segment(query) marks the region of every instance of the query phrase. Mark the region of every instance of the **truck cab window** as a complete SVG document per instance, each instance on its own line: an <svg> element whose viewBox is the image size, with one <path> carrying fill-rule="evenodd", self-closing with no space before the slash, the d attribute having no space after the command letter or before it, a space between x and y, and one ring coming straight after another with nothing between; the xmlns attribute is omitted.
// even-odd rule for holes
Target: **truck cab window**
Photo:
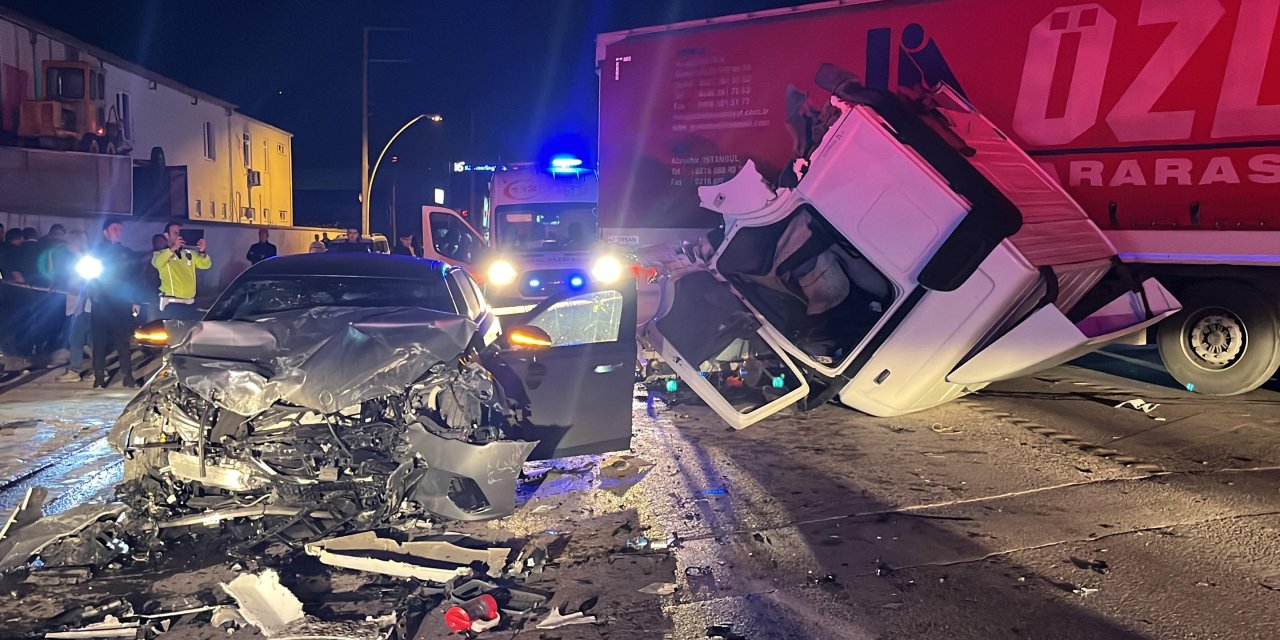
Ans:
<svg viewBox="0 0 1280 640"><path fill-rule="evenodd" d="M765 318L808 355L821 362L836 364L847 358L891 307L895 297L895 289L883 274L825 222L810 205L802 205L786 218L767 226L740 229L732 238L716 264L721 272Z"/></svg>

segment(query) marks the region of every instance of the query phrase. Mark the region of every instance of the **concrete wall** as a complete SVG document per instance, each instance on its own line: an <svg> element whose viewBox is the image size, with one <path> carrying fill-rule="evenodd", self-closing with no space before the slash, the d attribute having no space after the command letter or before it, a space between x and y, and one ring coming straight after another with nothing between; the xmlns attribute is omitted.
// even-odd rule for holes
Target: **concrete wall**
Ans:
<svg viewBox="0 0 1280 640"><path fill-rule="evenodd" d="M129 159L124 157L74 152L63 152L0 146L0 212L31 215L51 214L130 215L132 211L132 167Z"/></svg>

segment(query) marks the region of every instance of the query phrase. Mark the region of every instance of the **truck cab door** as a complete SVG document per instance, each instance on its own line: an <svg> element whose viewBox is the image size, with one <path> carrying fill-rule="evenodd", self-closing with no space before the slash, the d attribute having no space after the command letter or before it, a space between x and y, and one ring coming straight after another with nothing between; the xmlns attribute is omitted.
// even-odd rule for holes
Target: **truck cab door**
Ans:
<svg viewBox="0 0 1280 640"><path fill-rule="evenodd" d="M735 429L747 427L806 398L811 388L801 371L785 352L780 341L764 328L757 315L732 292L728 284L718 279L710 271L698 270L673 278L659 314L646 328L659 345L659 353L685 384Z"/></svg>
<svg viewBox="0 0 1280 640"><path fill-rule="evenodd" d="M636 317L635 282L627 278L615 285L597 285L548 298L526 314L504 318L505 334L497 350L489 353L484 362L523 414L519 428L523 439L539 441L528 460L538 460L630 449L632 400L636 357L635 335ZM513 345L511 338L519 327L533 327L544 332L550 345Z"/></svg>

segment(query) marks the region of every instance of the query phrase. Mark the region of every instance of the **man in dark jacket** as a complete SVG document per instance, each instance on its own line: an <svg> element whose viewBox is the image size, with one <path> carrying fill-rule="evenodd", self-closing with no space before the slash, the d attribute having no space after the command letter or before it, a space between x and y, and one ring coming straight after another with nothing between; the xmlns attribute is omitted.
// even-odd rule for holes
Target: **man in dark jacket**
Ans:
<svg viewBox="0 0 1280 640"><path fill-rule="evenodd" d="M268 241L269 233L267 229L263 228L258 231L259 242L251 246L246 254L246 258L252 265L277 255L277 247Z"/></svg>
<svg viewBox="0 0 1280 640"><path fill-rule="evenodd" d="M5 233L3 246L0 246L0 277L12 283L26 283L22 265L23 249L23 237L21 228L11 228Z"/></svg>
<svg viewBox="0 0 1280 640"><path fill-rule="evenodd" d="M122 224L117 221L107 221L103 227L101 242L90 254L101 264L101 272L90 284L92 362L95 388L105 388L107 384L106 359L108 350L115 350L118 356L121 379L125 387L138 387L138 382L132 371L130 343L136 315L139 311L137 286L139 257L120 243Z"/></svg>
<svg viewBox="0 0 1280 640"><path fill-rule="evenodd" d="M362 253L372 253L372 243L365 241L361 239L359 228L351 227L346 230L346 236L345 241L335 241L330 244L328 248L328 252L334 252L345 253L349 252Z"/></svg>
<svg viewBox="0 0 1280 640"><path fill-rule="evenodd" d="M391 254L396 255L404 255L414 257L418 256L413 244L413 235L406 235L399 238L399 243L391 249Z"/></svg>

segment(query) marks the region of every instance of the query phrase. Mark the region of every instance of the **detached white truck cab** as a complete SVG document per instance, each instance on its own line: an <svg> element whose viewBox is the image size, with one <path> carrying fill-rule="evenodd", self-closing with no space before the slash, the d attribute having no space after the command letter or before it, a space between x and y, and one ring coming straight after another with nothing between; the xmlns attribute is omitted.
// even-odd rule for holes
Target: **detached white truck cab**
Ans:
<svg viewBox="0 0 1280 640"><path fill-rule="evenodd" d="M522 166L494 173L490 188L490 249L479 271L486 288L486 296L501 315L531 310L537 302L564 290L581 290L594 282L610 283L625 276L623 262L599 241L597 218L598 177L595 171L582 168L567 158L556 158L550 168Z"/></svg>
<svg viewBox="0 0 1280 640"><path fill-rule="evenodd" d="M1178 302L1156 280L1134 281L1109 240L1053 179L974 108L944 86L922 103L864 87L851 76L825 64L817 83L833 93L820 136L805 155L794 160L781 188L767 183L750 161L729 181L699 188L702 206L723 216L725 227L656 261L665 283L658 314L641 330L685 383L736 429L794 404L809 409L831 400L876 416L894 416L938 405L991 383L1051 367L1145 328L1178 311Z"/></svg>

